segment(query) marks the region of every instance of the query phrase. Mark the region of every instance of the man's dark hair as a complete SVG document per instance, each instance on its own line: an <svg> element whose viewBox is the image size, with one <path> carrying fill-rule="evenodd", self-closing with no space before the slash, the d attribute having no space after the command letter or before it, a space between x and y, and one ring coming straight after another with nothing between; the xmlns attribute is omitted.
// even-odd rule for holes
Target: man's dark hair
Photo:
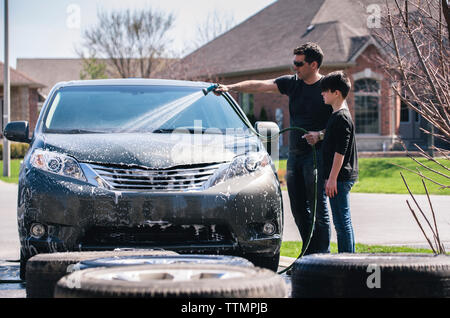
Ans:
<svg viewBox="0 0 450 318"><path fill-rule="evenodd" d="M334 92L337 90L341 92L343 98L345 99L347 96L351 88L351 83L349 79L343 71L337 71L330 73L321 79L321 90L324 91L329 91Z"/></svg>
<svg viewBox="0 0 450 318"><path fill-rule="evenodd" d="M323 60L323 52L319 45L315 43L311 42L308 42L294 49L294 55L304 55L305 57L305 61L309 63L316 62L318 63L318 68L320 68L322 64Z"/></svg>

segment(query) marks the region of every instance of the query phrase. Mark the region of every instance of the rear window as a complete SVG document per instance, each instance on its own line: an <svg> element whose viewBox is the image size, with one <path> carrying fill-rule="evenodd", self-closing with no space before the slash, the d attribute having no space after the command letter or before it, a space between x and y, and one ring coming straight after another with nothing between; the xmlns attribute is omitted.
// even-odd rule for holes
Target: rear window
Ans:
<svg viewBox="0 0 450 318"><path fill-rule="evenodd" d="M246 126L230 106L228 101L222 96L217 96L211 93L205 96L200 88L163 86L74 86L59 89L51 102L44 118L44 131L57 133L110 132L122 133L133 132L168 132L176 129L193 128L214 129L224 132L228 129L234 129L247 130Z"/></svg>

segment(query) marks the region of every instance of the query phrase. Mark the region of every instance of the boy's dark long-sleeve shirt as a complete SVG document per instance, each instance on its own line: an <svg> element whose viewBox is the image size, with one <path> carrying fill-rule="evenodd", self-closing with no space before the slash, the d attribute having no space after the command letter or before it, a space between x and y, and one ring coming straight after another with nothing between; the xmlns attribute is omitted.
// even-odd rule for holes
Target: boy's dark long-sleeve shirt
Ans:
<svg viewBox="0 0 450 318"><path fill-rule="evenodd" d="M319 131L325 128L332 112L332 107L324 103L323 97L321 95L321 80L311 85L306 84L303 80L299 79L295 76L286 75L278 78L275 81L281 94L289 96L290 127L300 127L308 131ZM304 133L297 130L291 130L289 140L289 153L301 153L310 152L312 148L302 137ZM319 149L322 142L318 142L315 147Z"/></svg>
<svg viewBox="0 0 450 318"><path fill-rule="evenodd" d="M324 178L328 180L333 164L334 156L336 152L344 156L344 160L336 181L356 181L358 177L358 162L355 135L355 128L349 111L346 107L333 113L330 118L327 124L324 140L322 146L324 166Z"/></svg>

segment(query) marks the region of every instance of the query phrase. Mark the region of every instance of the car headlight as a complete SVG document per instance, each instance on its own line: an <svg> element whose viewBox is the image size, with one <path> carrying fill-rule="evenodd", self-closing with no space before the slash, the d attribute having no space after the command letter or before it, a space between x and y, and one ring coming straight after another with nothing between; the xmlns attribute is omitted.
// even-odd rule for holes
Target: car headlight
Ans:
<svg viewBox="0 0 450 318"><path fill-rule="evenodd" d="M47 151L40 149L36 149L33 153L30 161L32 166L38 169L42 170L59 175L86 181L86 179L78 163L75 159L59 153Z"/></svg>
<svg viewBox="0 0 450 318"><path fill-rule="evenodd" d="M231 163L226 164L222 165L205 185L205 188L208 188L235 177L239 177L251 174L267 166L270 166L270 158L267 153L257 152L253 152L235 157Z"/></svg>

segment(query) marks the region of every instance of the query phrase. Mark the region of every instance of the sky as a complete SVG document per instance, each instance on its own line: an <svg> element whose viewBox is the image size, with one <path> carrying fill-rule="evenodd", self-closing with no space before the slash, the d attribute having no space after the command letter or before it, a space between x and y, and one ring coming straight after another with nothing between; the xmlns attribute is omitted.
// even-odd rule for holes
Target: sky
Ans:
<svg viewBox="0 0 450 318"><path fill-rule="evenodd" d="M97 9L111 10L124 9L154 8L161 11L174 14L175 22L170 33L172 41L172 51L179 54L186 53L186 49L196 36L195 32L197 25L215 10L227 16L232 16L234 21L238 24L244 21L277 0L147 0L13 0L9 0L9 56L10 66L16 67L16 58L65 58L76 57L75 48L80 47L83 31L97 23ZM4 12L5 0L0 0L0 60L4 62Z"/></svg>

